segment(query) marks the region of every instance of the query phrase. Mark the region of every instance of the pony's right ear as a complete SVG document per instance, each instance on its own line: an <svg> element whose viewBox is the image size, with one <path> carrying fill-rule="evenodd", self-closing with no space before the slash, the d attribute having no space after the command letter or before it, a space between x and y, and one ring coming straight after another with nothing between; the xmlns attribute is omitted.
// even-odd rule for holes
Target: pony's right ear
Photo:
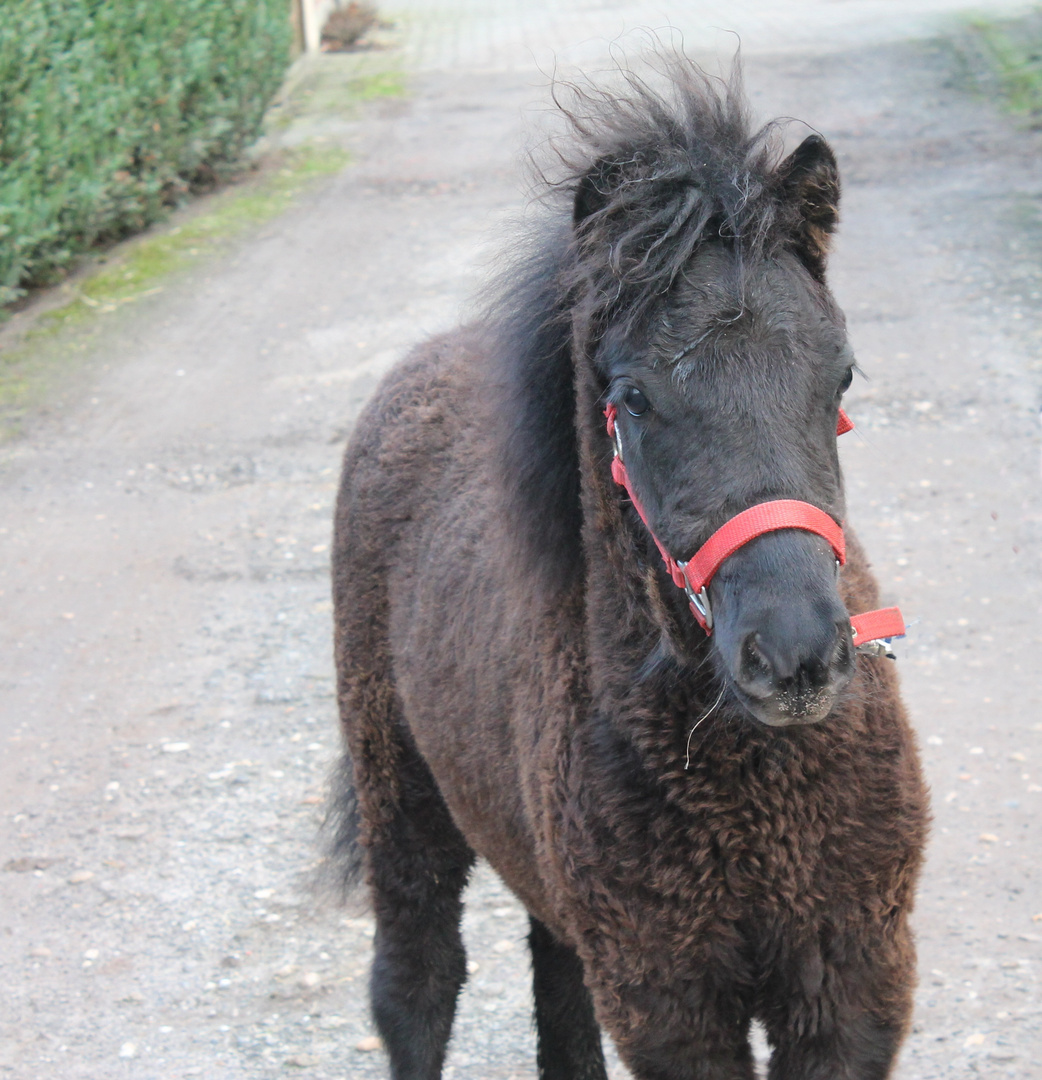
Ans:
<svg viewBox="0 0 1042 1080"><path fill-rule="evenodd" d="M795 211L797 221L794 240L797 253L816 277L823 280L827 255L831 244L831 236L839 221L840 180L838 166L834 154L826 141L818 135L810 135L782 164L779 170L783 179L783 198Z"/></svg>
<svg viewBox="0 0 1042 1080"><path fill-rule="evenodd" d="M618 162L605 159L600 159L591 166L578 182L575 193L573 207L573 225L578 226L593 214L604 208L607 204L616 185L620 169Z"/></svg>

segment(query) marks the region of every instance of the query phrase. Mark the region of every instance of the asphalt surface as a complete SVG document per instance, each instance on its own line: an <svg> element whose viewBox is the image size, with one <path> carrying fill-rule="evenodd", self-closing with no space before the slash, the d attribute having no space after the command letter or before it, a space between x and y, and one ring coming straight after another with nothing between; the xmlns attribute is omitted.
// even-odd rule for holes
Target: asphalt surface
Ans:
<svg viewBox="0 0 1042 1080"><path fill-rule="evenodd" d="M621 33L668 21L651 3L433 4L398 5L398 45L412 93L329 128L352 147L355 162L284 216L144 304L114 316L101 342L19 440L0 449L0 1073L16 1077L386 1077L384 1055L372 1046L364 989L373 926L361 902L345 912L309 891L325 777L337 744L331 668L328 545L336 469L352 420L381 373L418 338L456 323L494 260L497 232L526 200L520 152L545 129L548 71L598 68ZM852 520L874 559L888 601L900 603L912 627L898 660L933 791L935 825L916 915L921 971L915 1025L896 1074L902 1080L967 1076L1042 1078L1042 714L1038 675L1042 625L1042 516L1039 412L1042 284L1041 141L965 90L951 50L937 40L952 24L952 4L779 2L729 8L694 2L668 15L695 56L728 55L740 30L751 99L761 117L799 116L836 148L844 175L843 225L830 273L864 371L845 402L858 430L842 441ZM473 1080L535 1076L523 915L503 886L481 869L468 895L466 929L471 966L446 1075Z"/></svg>

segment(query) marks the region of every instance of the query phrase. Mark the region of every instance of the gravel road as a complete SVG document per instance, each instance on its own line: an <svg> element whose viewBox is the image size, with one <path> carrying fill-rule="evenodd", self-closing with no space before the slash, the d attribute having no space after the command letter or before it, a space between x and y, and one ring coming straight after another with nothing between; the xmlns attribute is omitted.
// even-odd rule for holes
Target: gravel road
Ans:
<svg viewBox="0 0 1042 1080"><path fill-rule="evenodd" d="M363 998L373 925L363 905L346 911L315 897L308 887L326 774L337 744L330 651L328 546L336 470L350 424L381 373L418 337L454 324L485 275L498 225L524 203L520 150L542 123L547 70L602 64L607 42L628 28L666 22L654 4L577 0L525 4L399 3L399 47L412 92L338 128L355 162L277 221L133 311L115 315L98 348L18 441L0 449L0 971L0 1073L19 1078L386 1077ZM1042 288L1041 136L1024 132L960 87L952 52L937 40L952 4L779 0L735 6L725 20L742 33L748 83L758 113L805 118L835 146L845 175L844 223L831 274L867 379L846 400L859 431L843 440L852 520L873 555L889 601L900 603L912 625L899 662L933 790L935 825L917 913L922 975L915 1022L898 1078L1042 1077L1042 714L1038 673L1042 626L1042 516L1039 413ZM472 963L446 1076L472 1080L535 1076L522 912L496 878L481 869L468 895L466 931ZM717 6L695 1L669 13L691 49L730 48Z"/></svg>

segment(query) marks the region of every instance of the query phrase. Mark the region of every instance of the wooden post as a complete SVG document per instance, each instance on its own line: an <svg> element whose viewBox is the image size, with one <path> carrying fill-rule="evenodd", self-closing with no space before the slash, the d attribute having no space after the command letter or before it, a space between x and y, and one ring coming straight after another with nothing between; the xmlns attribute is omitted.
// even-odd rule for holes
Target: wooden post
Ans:
<svg viewBox="0 0 1042 1080"><path fill-rule="evenodd" d="M299 0L299 7L303 36L304 47L307 52L319 52L321 45L321 32L330 13L337 5L335 0Z"/></svg>

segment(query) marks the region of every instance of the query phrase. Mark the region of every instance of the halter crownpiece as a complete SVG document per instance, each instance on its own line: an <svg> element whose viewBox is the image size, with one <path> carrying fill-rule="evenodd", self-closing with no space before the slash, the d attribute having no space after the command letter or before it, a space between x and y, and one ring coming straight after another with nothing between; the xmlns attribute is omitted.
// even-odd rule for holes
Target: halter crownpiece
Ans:
<svg viewBox="0 0 1042 1080"><path fill-rule="evenodd" d="M660 553L673 582L686 593L695 619L708 635L712 633L713 617L707 588L722 563L742 546L758 536L777 530L795 528L815 533L828 541L839 565L845 564L845 539L842 527L829 515L811 504L797 500L776 500L757 504L737 514L716 530L687 562L679 562L673 558L651 528L644 509L629 480L622 453L621 433L616 423L617 405L609 404L605 410L608 434L613 440L614 452L611 468L613 480L624 488ZM899 609L891 607L852 616L853 644L858 651L874 655L893 656L888 647L890 639L904 636L905 628ZM841 408L837 424L837 436L853 429L854 425Z"/></svg>

